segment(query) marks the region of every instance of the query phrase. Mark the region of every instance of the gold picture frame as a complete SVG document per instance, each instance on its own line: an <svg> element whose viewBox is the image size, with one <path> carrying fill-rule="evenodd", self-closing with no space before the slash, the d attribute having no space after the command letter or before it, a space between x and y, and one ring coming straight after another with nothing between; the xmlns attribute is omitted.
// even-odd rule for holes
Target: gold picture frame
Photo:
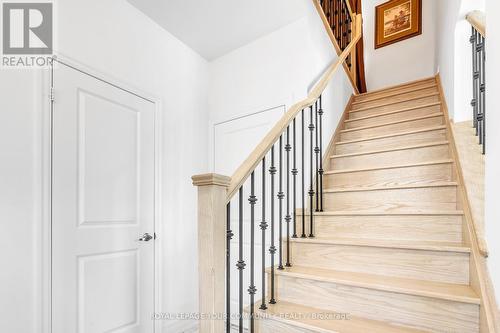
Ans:
<svg viewBox="0 0 500 333"><path fill-rule="evenodd" d="M382 47L422 34L422 0L392 0L375 7L375 14L376 22L375 29L375 49Z"/></svg>

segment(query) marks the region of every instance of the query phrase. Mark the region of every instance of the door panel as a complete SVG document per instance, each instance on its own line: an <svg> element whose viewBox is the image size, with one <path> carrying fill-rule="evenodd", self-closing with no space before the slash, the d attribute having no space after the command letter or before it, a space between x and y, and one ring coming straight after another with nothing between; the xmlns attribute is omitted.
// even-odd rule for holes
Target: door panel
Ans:
<svg viewBox="0 0 500 333"><path fill-rule="evenodd" d="M140 114L139 110L131 109L107 100L100 96L96 96L84 91L79 91L79 110L78 129L79 139L78 146L79 190L81 225L96 224L137 223L137 216L140 179L139 174Z"/></svg>
<svg viewBox="0 0 500 333"><path fill-rule="evenodd" d="M58 65L54 72L55 100L53 113L52 258L53 333L144 332L153 332L153 322L150 317L154 311L154 239L147 242L137 240L145 233L154 234L154 104L66 66Z"/></svg>

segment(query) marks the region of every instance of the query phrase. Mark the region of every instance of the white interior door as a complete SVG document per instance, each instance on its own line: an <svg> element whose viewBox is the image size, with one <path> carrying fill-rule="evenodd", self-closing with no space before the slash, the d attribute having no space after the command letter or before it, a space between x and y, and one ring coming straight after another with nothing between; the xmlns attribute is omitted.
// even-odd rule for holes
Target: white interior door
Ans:
<svg viewBox="0 0 500 333"><path fill-rule="evenodd" d="M154 237L154 104L127 92L58 63L54 72L55 99L53 115L52 254L52 320L54 333L153 332L154 292L154 239L138 240L146 233Z"/></svg>

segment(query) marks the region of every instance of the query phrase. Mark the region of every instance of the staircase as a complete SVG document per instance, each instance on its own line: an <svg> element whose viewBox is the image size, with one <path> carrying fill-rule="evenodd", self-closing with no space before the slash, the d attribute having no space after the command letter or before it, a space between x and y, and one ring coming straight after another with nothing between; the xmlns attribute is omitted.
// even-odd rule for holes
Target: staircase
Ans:
<svg viewBox="0 0 500 333"><path fill-rule="evenodd" d="M256 321L259 333L285 332L290 333L336 332L347 333L438 332L479 332L480 298L471 286L471 249L466 245L464 215L458 194L454 156L451 151L445 114L436 79L433 78L355 96L348 107L342 126L333 137L334 144L325 168L323 183L324 212L315 212L314 238L294 238L290 240L293 266L275 272L277 303L257 313L266 316ZM296 223L300 223L303 212L297 211Z"/></svg>

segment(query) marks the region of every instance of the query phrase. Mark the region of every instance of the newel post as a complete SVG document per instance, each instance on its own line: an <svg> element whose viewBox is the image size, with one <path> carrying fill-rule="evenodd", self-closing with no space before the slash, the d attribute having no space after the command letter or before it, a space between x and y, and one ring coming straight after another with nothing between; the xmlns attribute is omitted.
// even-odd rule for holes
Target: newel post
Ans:
<svg viewBox="0 0 500 333"><path fill-rule="evenodd" d="M198 239L199 299L199 310L202 317L199 323L199 333L219 333L224 331L224 320L223 316L225 308L225 271L226 249L226 207L227 191L231 178L216 174L205 174L192 176L193 184L198 187Z"/></svg>

